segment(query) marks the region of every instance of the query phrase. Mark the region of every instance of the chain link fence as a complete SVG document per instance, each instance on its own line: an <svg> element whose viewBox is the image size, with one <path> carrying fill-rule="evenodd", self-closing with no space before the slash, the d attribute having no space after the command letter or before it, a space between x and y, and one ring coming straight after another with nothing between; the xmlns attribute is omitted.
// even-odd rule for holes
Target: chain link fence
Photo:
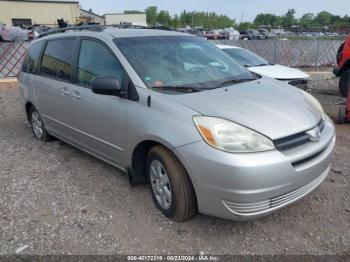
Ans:
<svg viewBox="0 0 350 262"><path fill-rule="evenodd" d="M301 68L306 67L314 67L316 71L320 67L332 67L336 65L336 54L340 45L343 43L344 39L334 39L334 37L322 37L307 39L291 39L276 37L263 40L215 40L215 43L219 44L237 46L247 49L261 56L270 62L288 66ZM20 71L21 66L27 49L30 43L27 41L16 41L12 42L0 42L0 78L7 78L16 77Z"/></svg>
<svg viewBox="0 0 350 262"><path fill-rule="evenodd" d="M345 41L345 36L343 37L327 37L305 38L285 38L275 37L264 40L215 40L216 44L228 45L240 47L247 49L259 55L269 61L270 63L286 65L286 66L303 68L304 67L313 67L317 70L320 67L332 67L336 65L336 55L340 45Z"/></svg>
<svg viewBox="0 0 350 262"><path fill-rule="evenodd" d="M16 77L20 71L25 54L27 49L29 45L29 42L16 41L14 42L0 42L0 79Z"/></svg>

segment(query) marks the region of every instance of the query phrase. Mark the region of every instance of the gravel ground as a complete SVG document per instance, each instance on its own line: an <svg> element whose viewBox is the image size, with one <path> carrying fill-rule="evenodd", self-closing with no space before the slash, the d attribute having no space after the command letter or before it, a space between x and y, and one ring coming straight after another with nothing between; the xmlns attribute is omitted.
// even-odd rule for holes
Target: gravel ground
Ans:
<svg viewBox="0 0 350 262"><path fill-rule="evenodd" d="M0 255L15 253L18 248L23 247L21 254L191 254L270 254L327 254L350 255L350 193L349 189L350 151L350 125L337 126L338 140L331 174L319 188L299 202L272 215L255 221L243 222L230 221L199 215L184 223L175 223L166 219L154 208L148 186L129 187L127 176L121 174L114 168L60 141L42 143L35 141L29 128L24 123L25 117L20 106L18 89L15 84L0 84ZM315 84L314 93L324 105L326 110L333 118L337 115L338 103L344 101L338 94L336 80L327 80Z"/></svg>

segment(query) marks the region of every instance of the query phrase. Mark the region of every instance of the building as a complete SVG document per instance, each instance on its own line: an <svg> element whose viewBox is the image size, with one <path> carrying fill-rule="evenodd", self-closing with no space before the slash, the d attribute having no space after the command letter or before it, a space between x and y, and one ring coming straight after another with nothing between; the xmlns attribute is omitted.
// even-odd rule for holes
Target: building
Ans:
<svg viewBox="0 0 350 262"><path fill-rule="evenodd" d="M109 14L106 14L104 15L105 19L105 24L107 25L111 25L130 24L143 26L147 26L146 15L145 13L135 14L114 13L113 13Z"/></svg>
<svg viewBox="0 0 350 262"><path fill-rule="evenodd" d="M0 0L0 21L8 25L18 26L19 25L24 25L41 24L51 26L57 26L57 19L64 19L67 23L71 24L75 24L79 19L80 15L79 0Z"/></svg>
<svg viewBox="0 0 350 262"><path fill-rule="evenodd" d="M90 10L88 10L80 9L80 21L82 22L89 23L93 23L103 25L105 25L105 17L103 16L98 15L94 13Z"/></svg>

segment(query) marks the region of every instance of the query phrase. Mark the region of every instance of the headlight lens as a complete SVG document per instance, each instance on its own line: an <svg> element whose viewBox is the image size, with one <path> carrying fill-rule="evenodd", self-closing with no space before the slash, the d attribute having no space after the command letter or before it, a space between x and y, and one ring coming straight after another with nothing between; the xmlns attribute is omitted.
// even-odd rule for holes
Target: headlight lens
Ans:
<svg viewBox="0 0 350 262"><path fill-rule="evenodd" d="M219 118L214 117L202 116L196 116L193 118L196 126L199 132L203 138L209 145L213 147L227 152L238 153L246 153L266 151L275 149L272 141L266 137L252 130L227 120Z"/></svg>
<svg viewBox="0 0 350 262"><path fill-rule="evenodd" d="M299 91L303 94L304 94L305 97L319 110L322 116L323 121L325 118L325 113L323 108L319 101L313 96L309 93L302 90Z"/></svg>

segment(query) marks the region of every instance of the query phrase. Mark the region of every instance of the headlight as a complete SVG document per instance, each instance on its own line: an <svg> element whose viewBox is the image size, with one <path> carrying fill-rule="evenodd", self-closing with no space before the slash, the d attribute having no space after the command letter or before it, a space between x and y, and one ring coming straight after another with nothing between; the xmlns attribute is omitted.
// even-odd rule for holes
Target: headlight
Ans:
<svg viewBox="0 0 350 262"><path fill-rule="evenodd" d="M308 100L309 101L319 110L322 116L323 121L325 118L325 113L323 108L319 101L313 96L309 93L302 90L299 90Z"/></svg>
<svg viewBox="0 0 350 262"><path fill-rule="evenodd" d="M264 136L252 130L227 120L219 118L214 117L200 116L196 116L193 118L196 126L199 132L203 138L209 145L213 147L227 152L238 153L246 153L266 151L275 149L271 140Z"/></svg>

